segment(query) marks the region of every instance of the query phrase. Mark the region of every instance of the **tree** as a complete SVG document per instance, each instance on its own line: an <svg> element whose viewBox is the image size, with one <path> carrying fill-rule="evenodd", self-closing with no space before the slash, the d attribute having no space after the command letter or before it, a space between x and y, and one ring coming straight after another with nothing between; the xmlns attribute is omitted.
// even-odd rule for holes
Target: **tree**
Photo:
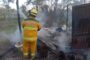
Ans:
<svg viewBox="0 0 90 60"><path fill-rule="evenodd" d="M26 10L26 6L24 5L23 4L20 8L20 9L24 15L25 16L26 16L27 18L28 14Z"/></svg>
<svg viewBox="0 0 90 60"><path fill-rule="evenodd" d="M80 4L79 2L77 3L77 1L75 0L62 0L62 2L60 3L57 2L60 0L35 0L31 1L33 0L27 0L30 2L28 4L32 3L34 5L38 6L39 10L41 10L41 12L38 12L44 14L45 18L42 18L42 20L46 20L43 22L45 22L45 26L51 26L55 25L60 26L58 25L66 24L67 20L67 5L71 5L70 6L77 4ZM70 15L70 18L72 17L71 14L72 11L71 8L72 7L68 8L69 12L68 14ZM70 21L72 20L68 20ZM72 3L73 2L75 3ZM41 16L40 15L40 17L41 17Z"/></svg>
<svg viewBox="0 0 90 60"><path fill-rule="evenodd" d="M9 9L10 8L9 4L14 2L16 0L1 0L0 2L3 2L3 5L7 8Z"/></svg>

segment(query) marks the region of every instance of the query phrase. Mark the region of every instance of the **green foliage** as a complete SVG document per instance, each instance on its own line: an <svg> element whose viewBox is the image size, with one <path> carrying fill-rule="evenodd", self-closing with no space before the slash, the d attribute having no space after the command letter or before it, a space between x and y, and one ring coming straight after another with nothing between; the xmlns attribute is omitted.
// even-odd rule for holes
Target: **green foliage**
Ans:
<svg viewBox="0 0 90 60"><path fill-rule="evenodd" d="M5 8L0 8L0 32L3 31L8 32L6 33L14 32L16 28L17 24L17 14L16 10L10 9L9 10Z"/></svg>

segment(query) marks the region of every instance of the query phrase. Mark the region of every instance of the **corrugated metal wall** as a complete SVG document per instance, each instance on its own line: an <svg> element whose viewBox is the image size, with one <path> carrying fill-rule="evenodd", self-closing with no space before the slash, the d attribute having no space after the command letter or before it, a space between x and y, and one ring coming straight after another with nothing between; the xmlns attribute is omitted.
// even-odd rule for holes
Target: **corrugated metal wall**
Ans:
<svg viewBox="0 0 90 60"><path fill-rule="evenodd" d="M86 49L90 48L90 4L84 4L82 5L74 6L72 12L73 10L72 15L72 47L76 49Z"/></svg>

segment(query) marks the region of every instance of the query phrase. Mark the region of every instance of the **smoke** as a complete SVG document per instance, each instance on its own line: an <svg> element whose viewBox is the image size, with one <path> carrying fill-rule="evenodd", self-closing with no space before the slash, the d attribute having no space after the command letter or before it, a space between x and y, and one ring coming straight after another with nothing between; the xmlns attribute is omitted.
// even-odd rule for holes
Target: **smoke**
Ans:
<svg viewBox="0 0 90 60"><path fill-rule="evenodd" d="M16 31L10 35L10 39L9 37L11 43L14 44L22 41L22 35L21 35L18 27L17 27Z"/></svg>
<svg viewBox="0 0 90 60"><path fill-rule="evenodd" d="M4 52L11 47L10 40L9 39L9 35L3 32L0 32L0 55L4 53L2 52Z"/></svg>
<svg viewBox="0 0 90 60"><path fill-rule="evenodd" d="M69 49L69 44L70 42L66 32L63 31L59 32L55 30L56 28L54 26L53 28L49 28L49 31L47 31L43 29L41 29L41 31L39 33L39 37L46 45L55 50L58 49L60 51L62 51L67 52ZM57 46L57 47L56 48L56 46Z"/></svg>
<svg viewBox="0 0 90 60"><path fill-rule="evenodd" d="M41 11L40 10L39 14L38 14L36 19L40 21L43 25L46 24L47 25L48 24L48 27L50 24L54 24L52 25L54 26L50 27L49 26L49 31L47 31L43 29L42 28L39 32L39 39L43 41L46 45L55 50L56 50L58 46L58 49L63 51L67 51L67 48L70 42L71 41L67 41L69 40L67 35L66 32L61 31L63 32L58 32L54 29L58 28L55 26L57 26L57 22L56 21L57 17L60 17L58 16L55 14L54 15L55 11L53 11L53 12L49 14L50 13L46 10L48 9L45 9ZM65 30L66 30L66 26L63 26L62 29ZM46 6L42 7L45 8L45 7ZM50 14L49 15L49 16L46 15ZM50 23L48 23L49 21ZM48 20L48 21L47 22L47 20ZM53 20L54 20L54 21L53 22ZM56 46L57 46L57 47L56 48Z"/></svg>
<svg viewBox="0 0 90 60"><path fill-rule="evenodd" d="M41 41L43 42L49 47L54 50L56 50L56 48L53 43L53 42L50 37L51 36L48 31L47 31L43 29L42 28L39 32L38 36Z"/></svg>
<svg viewBox="0 0 90 60"><path fill-rule="evenodd" d="M3 40L9 39L8 35L6 33L2 32L0 32L0 40L2 40L5 39Z"/></svg>
<svg viewBox="0 0 90 60"><path fill-rule="evenodd" d="M25 19L27 19L27 16L23 13L21 9L20 8L19 12L21 16Z"/></svg>
<svg viewBox="0 0 90 60"><path fill-rule="evenodd" d="M68 39L68 38L65 32L61 32L57 34L59 34L59 35L55 37L55 40L57 41L56 45L57 44L59 48L59 50L66 52L69 50L67 49L69 45L70 40L69 42Z"/></svg>
<svg viewBox="0 0 90 60"><path fill-rule="evenodd" d="M46 13L45 13L41 11L39 11L39 13L37 15L36 20L38 20L43 26L45 23L45 22L47 19Z"/></svg>

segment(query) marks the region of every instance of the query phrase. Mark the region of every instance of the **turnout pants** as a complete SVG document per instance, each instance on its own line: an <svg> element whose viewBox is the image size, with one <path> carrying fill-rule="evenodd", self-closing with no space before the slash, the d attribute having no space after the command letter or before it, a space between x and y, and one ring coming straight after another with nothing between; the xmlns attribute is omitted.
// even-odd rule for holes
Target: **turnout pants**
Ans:
<svg viewBox="0 0 90 60"><path fill-rule="evenodd" d="M26 57L30 54L33 58L36 54L37 48L37 40L32 41L32 42L28 40L24 40L23 43L23 53L24 57Z"/></svg>

